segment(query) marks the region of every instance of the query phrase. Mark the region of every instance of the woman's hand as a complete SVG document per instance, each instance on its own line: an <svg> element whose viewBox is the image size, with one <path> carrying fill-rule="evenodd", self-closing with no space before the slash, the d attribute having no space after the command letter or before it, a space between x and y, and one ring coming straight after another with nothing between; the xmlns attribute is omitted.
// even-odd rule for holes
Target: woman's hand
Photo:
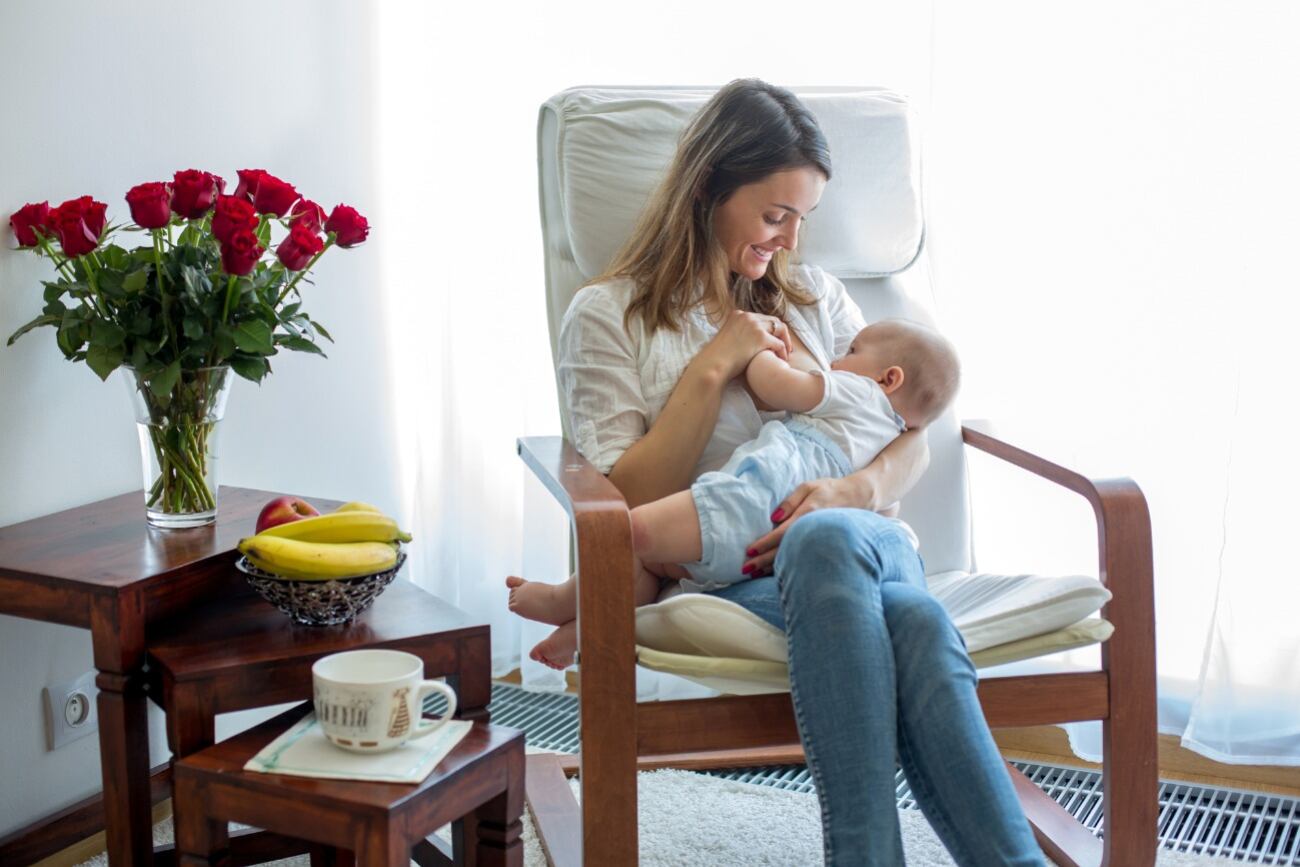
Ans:
<svg viewBox="0 0 1300 867"><path fill-rule="evenodd" d="M797 519L817 509L844 507L861 508L860 492L846 479L820 479L801 484L774 511L772 517L777 526L773 530L754 542L747 550L747 559L742 569L750 579L771 574L778 547L784 534Z"/></svg>
<svg viewBox="0 0 1300 867"><path fill-rule="evenodd" d="M717 334L697 354L693 362L711 365L721 372L724 383L742 373L752 358L763 350L772 350L779 358L787 359L792 349L792 339L787 325L776 317L733 309L723 322Z"/></svg>

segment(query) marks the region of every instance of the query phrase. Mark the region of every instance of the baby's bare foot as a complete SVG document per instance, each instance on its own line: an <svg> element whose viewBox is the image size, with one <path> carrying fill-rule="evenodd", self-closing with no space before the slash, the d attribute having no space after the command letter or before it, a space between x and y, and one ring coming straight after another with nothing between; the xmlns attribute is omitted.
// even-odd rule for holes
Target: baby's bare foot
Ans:
<svg viewBox="0 0 1300 867"><path fill-rule="evenodd" d="M510 590L508 606L511 611L527 619L559 626L573 620L576 615L576 600L571 581L556 585L539 582L532 582L516 576L509 576L505 581Z"/></svg>
<svg viewBox="0 0 1300 867"><path fill-rule="evenodd" d="M559 627L546 638L533 647L528 656L534 660L554 669L563 670L574 663L577 646L576 620L570 620Z"/></svg>

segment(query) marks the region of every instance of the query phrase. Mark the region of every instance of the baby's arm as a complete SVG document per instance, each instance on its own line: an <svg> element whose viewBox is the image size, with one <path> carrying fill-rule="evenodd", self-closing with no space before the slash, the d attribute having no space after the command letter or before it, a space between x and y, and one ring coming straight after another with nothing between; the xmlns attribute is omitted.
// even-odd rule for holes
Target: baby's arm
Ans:
<svg viewBox="0 0 1300 867"><path fill-rule="evenodd" d="M753 357L746 370L746 379L750 389L761 401L777 410L796 412L809 412L821 402L825 386L823 377L792 368L787 362L779 358L771 350L764 350Z"/></svg>

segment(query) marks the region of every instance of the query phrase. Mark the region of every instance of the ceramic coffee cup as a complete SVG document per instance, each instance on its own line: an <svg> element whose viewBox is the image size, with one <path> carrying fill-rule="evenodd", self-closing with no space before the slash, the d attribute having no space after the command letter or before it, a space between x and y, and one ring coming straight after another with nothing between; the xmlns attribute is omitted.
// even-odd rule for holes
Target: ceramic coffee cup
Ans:
<svg viewBox="0 0 1300 867"><path fill-rule="evenodd" d="M415 655L396 650L368 649L337 653L319 659L312 667L315 711L323 732L329 740L338 746L354 752L373 753L394 749L413 739L425 736L439 729L457 711L456 693L443 682L423 679L423 661ZM449 704L445 715L436 721L422 718L423 698L434 693L442 693Z"/></svg>

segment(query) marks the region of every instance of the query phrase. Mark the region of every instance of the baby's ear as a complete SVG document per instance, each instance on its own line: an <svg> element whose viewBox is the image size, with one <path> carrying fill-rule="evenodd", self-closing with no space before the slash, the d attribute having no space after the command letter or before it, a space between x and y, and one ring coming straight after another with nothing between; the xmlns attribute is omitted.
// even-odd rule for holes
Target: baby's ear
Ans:
<svg viewBox="0 0 1300 867"><path fill-rule="evenodd" d="M886 394L890 394L897 390L903 383L906 375L900 366L894 365L889 367L878 377L877 382Z"/></svg>

